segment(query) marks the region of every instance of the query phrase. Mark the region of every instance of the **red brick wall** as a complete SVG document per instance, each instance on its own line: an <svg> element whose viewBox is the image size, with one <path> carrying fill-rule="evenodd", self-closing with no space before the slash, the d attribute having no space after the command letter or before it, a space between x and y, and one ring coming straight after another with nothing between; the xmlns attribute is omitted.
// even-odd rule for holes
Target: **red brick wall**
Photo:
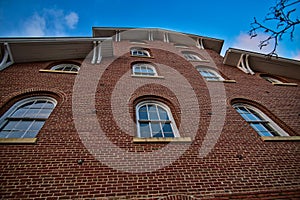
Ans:
<svg viewBox="0 0 300 200"><path fill-rule="evenodd" d="M154 42L146 46L151 50L153 58L141 58L131 57L127 54L117 59L107 68L98 84L96 98L96 112L100 125L106 133L107 137L117 146L128 152L151 152L162 148L168 144L148 143L133 143L132 138L135 133L126 133L118 127L110 109L111 95L116 83L131 67L132 62L142 60L160 64L157 69L160 75L166 75L167 71L161 71L160 65L166 65L178 71L188 82L192 87L199 103L200 115L200 123L195 139L186 152L173 163L155 171L140 173L130 173L111 168L94 158L82 142L75 128L72 112L72 92L76 75L49 73L42 73L38 70L47 68L51 62L16 64L0 72L0 105L2 114L12 103L11 98L20 99L22 94L32 95L32 92L42 94L50 94L58 100L57 106L38 135L38 143L31 145L0 145L1 190L0 195L1 199L40 198L68 198L72 199L83 198L89 199L104 197L111 198L194 199L194 197L207 199L211 198L220 199L279 199L295 199L300 198L299 157L299 142L263 142L257 134L239 115L230 105L231 100L237 98L244 98L258 103L269 110L280 123L288 127L292 134L297 135L300 131L299 102L299 87L274 86L257 75L248 75L234 67L222 65L222 57L213 51L192 49L208 59L213 58L207 65L216 66L224 76L236 80L237 83L224 83L227 101L225 125L217 143L209 154L203 158L199 158L199 150L204 140L211 118L211 101L206 84L194 67L197 63L191 64L180 56L178 49L165 43ZM135 114L134 105L142 98L149 96L156 99L160 99L171 108L178 127L181 126L181 109L177 98L173 91L158 84L147 84L135 91L128 100L132 121ZM115 44L117 55L133 46L140 46L123 42ZM175 143L174 150L180 151L182 143ZM187 132L182 132L181 136L189 136ZM82 164L78 164L79 159L85 160ZM86 65L83 67L95 67L95 65ZM143 163L135 163L147 165L146 158ZM299 84L297 80L288 80ZM221 83L213 83L218 87ZM136 77L131 81L138 81Z"/></svg>

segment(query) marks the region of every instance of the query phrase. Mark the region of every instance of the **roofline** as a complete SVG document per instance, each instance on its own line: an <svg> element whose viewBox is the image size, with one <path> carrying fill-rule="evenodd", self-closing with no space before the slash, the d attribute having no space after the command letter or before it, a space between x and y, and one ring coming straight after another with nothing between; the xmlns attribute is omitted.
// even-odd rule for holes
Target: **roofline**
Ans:
<svg viewBox="0 0 300 200"><path fill-rule="evenodd" d="M17 37L11 38L13 37L10 37L6 38L0 38L0 42L2 43L7 42L16 43L41 42L72 42L77 41L82 42L86 41L88 42L98 40L104 40L111 39L111 37L96 37L98 38L92 37Z"/></svg>
<svg viewBox="0 0 300 200"><path fill-rule="evenodd" d="M233 53L248 54L252 56L263 58L269 57L267 56L269 55L261 53L249 51L235 48L228 48L226 51L224 58L224 62L226 62L226 61L228 54L232 52ZM289 63L296 64L300 65L300 61L298 60L282 57L271 56L270 58L271 60L275 60L284 62Z"/></svg>
<svg viewBox="0 0 300 200"><path fill-rule="evenodd" d="M155 29L167 31L180 33L183 34L190 36L199 37L207 39L210 39L222 42L225 42L223 41L225 40L216 38L204 36L188 33L183 32L179 32L175 30L166 29L162 28L150 27L146 28L130 27L92 27L92 33L95 29L104 30L122 30L127 31L125 30L140 29Z"/></svg>

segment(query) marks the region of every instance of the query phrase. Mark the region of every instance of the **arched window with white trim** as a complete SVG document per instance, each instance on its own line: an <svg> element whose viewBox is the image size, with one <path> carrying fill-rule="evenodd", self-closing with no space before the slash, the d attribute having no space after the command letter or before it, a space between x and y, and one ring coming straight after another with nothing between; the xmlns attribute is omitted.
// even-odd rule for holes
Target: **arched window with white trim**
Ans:
<svg viewBox="0 0 300 200"><path fill-rule="evenodd" d="M135 64L134 64L132 68L133 72L134 75L141 76L157 76L157 74L156 70L154 66L148 63L137 63Z"/></svg>
<svg viewBox="0 0 300 200"><path fill-rule="evenodd" d="M151 56L148 50L141 48L133 48L130 50L131 56L148 57L152 57Z"/></svg>
<svg viewBox="0 0 300 200"><path fill-rule="evenodd" d="M279 84L283 83L283 82L276 78L272 76L266 75L261 75L262 78L271 83L275 83Z"/></svg>
<svg viewBox="0 0 300 200"><path fill-rule="evenodd" d="M178 130L169 107L162 103L157 101L146 101L139 103L136 107L137 128L138 132L138 137L144 138L161 137L167 138L168 137L179 137L179 135Z"/></svg>
<svg viewBox="0 0 300 200"><path fill-rule="evenodd" d="M56 100L50 97L40 96L36 97L32 97L21 100L14 104L0 119L0 138L34 138L38 133L53 110L57 103Z"/></svg>
<svg viewBox="0 0 300 200"><path fill-rule="evenodd" d="M59 64L52 67L51 66L51 70L62 71L77 72L79 71L80 67L77 65L69 63L62 63L64 64Z"/></svg>
<svg viewBox="0 0 300 200"><path fill-rule="evenodd" d="M197 69L203 78L204 78L208 81L224 81L224 78L216 71L214 69L202 67L197 67Z"/></svg>
<svg viewBox="0 0 300 200"><path fill-rule="evenodd" d="M196 54L192 52L187 51L183 51L185 52L182 52L183 56L189 61L203 61L203 59L202 59Z"/></svg>
<svg viewBox="0 0 300 200"><path fill-rule="evenodd" d="M260 110L257 108L248 104L240 103L236 103L232 105L238 113L244 118L257 133L261 136L289 136L283 129L279 127L276 123Z"/></svg>

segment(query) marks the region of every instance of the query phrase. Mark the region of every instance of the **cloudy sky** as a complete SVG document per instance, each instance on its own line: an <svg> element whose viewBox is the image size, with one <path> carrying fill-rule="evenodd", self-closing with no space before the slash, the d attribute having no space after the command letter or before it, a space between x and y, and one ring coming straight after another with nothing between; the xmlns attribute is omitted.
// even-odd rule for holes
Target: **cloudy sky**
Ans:
<svg viewBox="0 0 300 200"><path fill-rule="evenodd" d="M248 32L250 28L250 24L255 16L259 20L263 20L269 10L269 7L275 4L276 0L223 0L219 1L207 0L189 0L191 1L161 0L144 1L138 0L115 0L111 1L105 0L36 0L0 0L0 37L38 37L61 36L92 36L92 26L125 27L147 28L145 27L162 28L226 40L222 50L222 55L229 47L238 48L265 53L269 53L272 47L271 45L261 50L257 47L260 40L264 39L267 35L263 33L259 34L255 39L250 39ZM291 58L300 60L300 25L296 28L294 40L290 41L289 37L285 37L280 41L278 51L279 56ZM300 17L300 8L294 15Z"/></svg>

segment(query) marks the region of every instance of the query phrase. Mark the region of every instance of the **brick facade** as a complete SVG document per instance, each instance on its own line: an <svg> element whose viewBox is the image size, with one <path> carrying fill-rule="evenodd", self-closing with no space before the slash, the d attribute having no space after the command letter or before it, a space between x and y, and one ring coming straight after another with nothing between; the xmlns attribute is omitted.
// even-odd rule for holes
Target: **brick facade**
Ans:
<svg viewBox="0 0 300 200"><path fill-rule="evenodd" d="M40 69L47 69L57 61L25 63L14 64L0 72L0 113L2 114L14 103L23 98L38 95L46 95L54 98L59 102L37 136L38 140L36 144L0 144L1 187L0 194L1 199L158 199L300 199L300 160L299 143L294 141L265 142L235 110L231 103L238 100L251 103L260 109L292 136L299 136L300 130L300 87L275 86L260 77L259 72L254 75L248 75L237 68L223 64L223 57L212 50L205 50L194 47L187 49L176 48L173 44L156 41L148 42L148 44L133 44L127 41L114 42L114 58L104 58L100 64L93 65L82 59L68 61L82 64L79 75L39 72ZM109 141L116 147L122 150L123 154L115 155L113 149L98 150L102 157L115 157L122 164L128 153L142 155L147 153L156 155L158 160L166 157L154 153L171 145L165 154L170 156L174 155L176 159L163 167L145 172L132 169L120 170L101 162L88 148L82 140L74 121L74 86L84 72L89 73L93 72L102 74L96 86L95 107L89 114L97 116L98 122L91 121L83 127L88 131L97 123ZM146 99L160 101L170 107L181 137L193 137L192 143L134 143L132 138L136 136L135 117L135 105ZM138 61L149 62L155 64L158 74L164 78L149 79L131 76L131 66ZM206 139L208 131L215 131L210 125L221 123L222 119L219 114L220 109L224 115L224 125L219 136L213 136L216 143L203 157L199 156L199 152ZM205 81L196 69L199 64L217 69L225 79L235 80L237 83L209 82ZM144 47L150 50L152 58L143 58L130 56L129 49L137 46ZM193 51L209 62L189 62L181 56L181 51ZM193 109L182 107L182 101L193 102L185 94L192 88L198 107ZM147 167L152 164L148 157L141 156L132 161L136 166ZM114 106L127 101L128 113L123 115L113 110ZM184 84L173 79L174 71L190 85ZM199 123L194 119L187 120L185 115L192 116L199 110ZM87 94L89 83L80 89L83 98ZM300 84L299 80L282 77L286 81ZM113 96L116 91L123 91L122 96ZM166 82L171 83L176 90L169 88ZM126 87L117 84L121 79ZM196 129L195 136L192 132L192 125ZM97 79L97 74L89 80ZM125 121L117 121L123 117ZM98 140L94 144L102 144ZM183 148L187 149L180 153Z"/></svg>

